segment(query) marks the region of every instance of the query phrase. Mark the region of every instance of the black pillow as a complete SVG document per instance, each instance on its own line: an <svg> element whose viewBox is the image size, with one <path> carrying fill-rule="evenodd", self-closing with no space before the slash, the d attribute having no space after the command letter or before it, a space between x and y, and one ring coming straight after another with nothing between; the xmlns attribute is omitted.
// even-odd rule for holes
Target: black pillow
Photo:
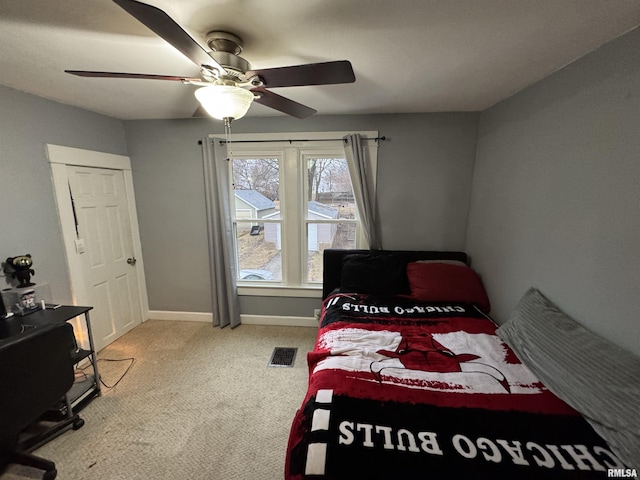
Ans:
<svg viewBox="0 0 640 480"><path fill-rule="evenodd" d="M366 253L368 254L352 254L344 257L342 269L340 291L345 292L394 295L399 294L409 294L410 290L406 270L406 261L397 256L389 254Z"/></svg>

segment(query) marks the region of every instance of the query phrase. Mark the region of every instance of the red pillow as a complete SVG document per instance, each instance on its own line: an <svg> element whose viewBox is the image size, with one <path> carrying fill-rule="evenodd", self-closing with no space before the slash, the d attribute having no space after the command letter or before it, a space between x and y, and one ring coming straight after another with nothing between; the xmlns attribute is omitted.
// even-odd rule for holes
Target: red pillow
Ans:
<svg viewBox="0 0 640 480"><path fill-rule="evenodd" d="M412 262L407 265L407 274L411 290L411 298L422 301L457 301L475 304L485 313L490 312L490 302L480 279L474 270L470 267L443 263L424 263Z"/></svg>

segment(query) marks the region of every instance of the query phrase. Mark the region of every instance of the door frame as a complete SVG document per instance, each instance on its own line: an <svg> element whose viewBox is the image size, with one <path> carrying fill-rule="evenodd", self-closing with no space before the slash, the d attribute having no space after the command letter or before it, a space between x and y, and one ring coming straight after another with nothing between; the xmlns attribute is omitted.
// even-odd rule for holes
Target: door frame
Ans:
<svg viewBox="0 0 640 480"><path fill-rule="evenodd" d="M73 303L77 305L91 306L91 295L88 287L89 281L85 277L81 255L76 252L76 233L74 215L70 195L67 166L78 166L118 170L123 172L128 207L134 254L137 261L136 270L140 302L140 309L141 321L145 322L149 315L149 309L138 221L137 217L130 158L125 156L51 144L46 144L47 157L50 164L54 192L59 220L62 232L66 260L67 272Z"/></svg>

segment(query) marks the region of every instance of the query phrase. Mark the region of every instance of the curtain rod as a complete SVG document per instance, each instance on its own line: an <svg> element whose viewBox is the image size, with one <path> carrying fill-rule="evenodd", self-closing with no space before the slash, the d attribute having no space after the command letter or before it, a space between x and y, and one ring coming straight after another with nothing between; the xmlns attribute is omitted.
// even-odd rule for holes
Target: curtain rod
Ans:
<svg viewBox="0 0 640 480"><path fill-rule="evenodd" d="M328 138L324 139L279 139L257 140L234 140L228 141L223 139L219 140L219 144L221 145L229 143L233 144L242 143L265 143L288 142L291 144L294 142L302 142L329 141L347 141L342 138ZM386 141L385 135L380 137L361 137L362 140L373 141Z"/></svg>

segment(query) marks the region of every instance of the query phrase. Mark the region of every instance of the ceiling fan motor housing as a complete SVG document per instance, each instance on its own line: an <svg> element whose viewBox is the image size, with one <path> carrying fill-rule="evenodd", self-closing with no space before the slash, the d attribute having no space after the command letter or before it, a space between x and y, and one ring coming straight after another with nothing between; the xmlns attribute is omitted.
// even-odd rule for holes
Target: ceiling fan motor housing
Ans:
<svg viewBox="0 0 640 480"><path fill-rule="evenodd" d="M206 40L207 44L212 50L209 54L212 58L226 69L228 74L235 77L241 77L251 68L249 62L239 56L243 49L243 44L241 38L231 33L219 31L212 31L207 34Z"/></svg>
<svg viewBox="0 0 640 480"><path fill-rule="evenodd" d="M208 46L214 51L222 51L231 53L238 56L243 50L243 43L240 37L237 36L228 32L218 31L212 31L207 34L206 41Z"/></svg>
<svg viewBox="0 0 640 480"><path fill-rule="evenodd" d="M224 67L228 74L235 77L242 77L246 71L250 70L250 63L243 58L227 52L212 51L208 53L214 60Z"/></svg>

